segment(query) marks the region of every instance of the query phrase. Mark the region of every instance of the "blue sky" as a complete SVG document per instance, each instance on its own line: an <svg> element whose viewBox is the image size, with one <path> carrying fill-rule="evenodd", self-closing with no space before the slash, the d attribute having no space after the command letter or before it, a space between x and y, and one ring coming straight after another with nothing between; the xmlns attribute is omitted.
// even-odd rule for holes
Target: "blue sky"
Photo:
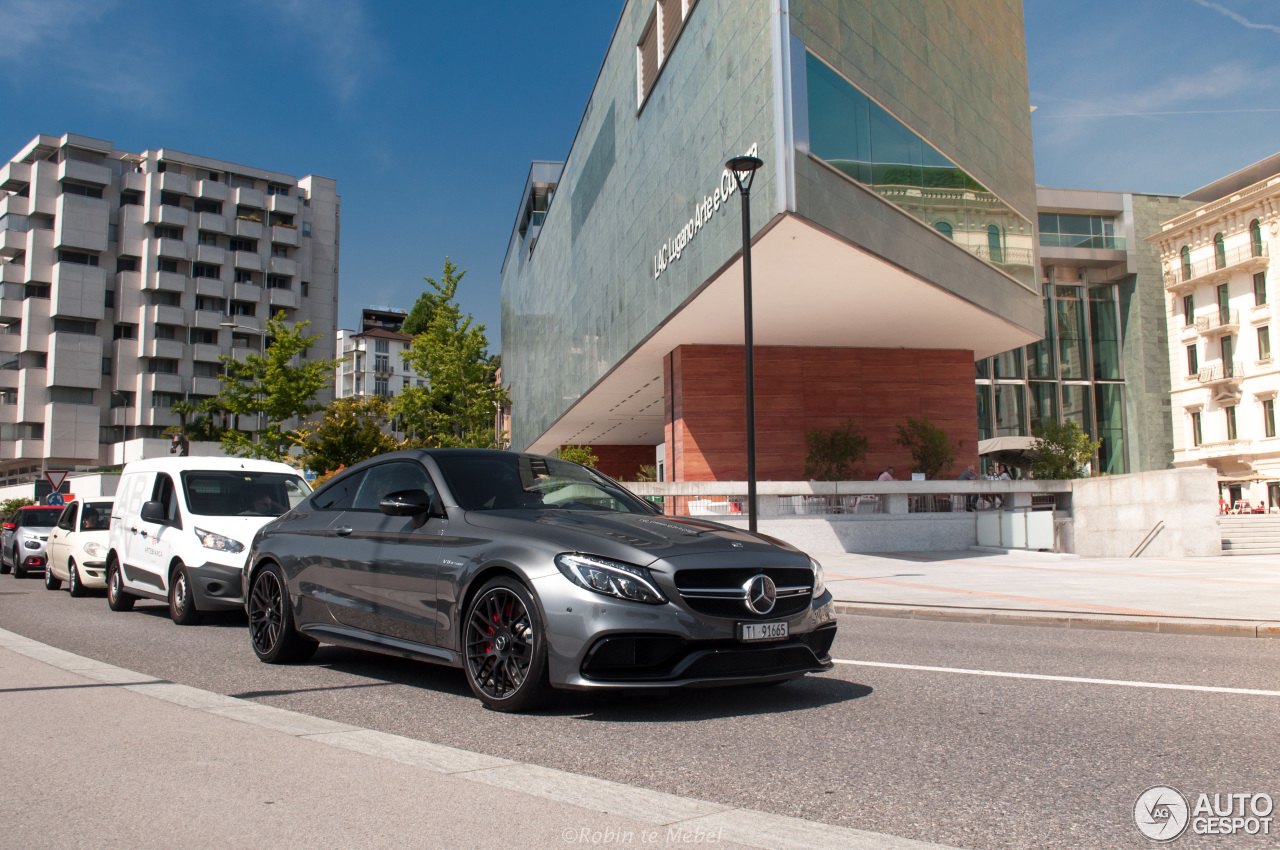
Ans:
<svg viewBox="0 0 1280 850"><path fill-rule="evenodd" d="M0 156L9 157L37 133L74 132L110 140L128 151L166 147L300 175L314 173L336 178L343 201L340 326L352 326L366 303L410 307L428 276L438 276L446 254L469 272L460 292L461 305L486 324L495 351L499 335L498 274L530 160L565 157L620 11L618 0L564 0L546 4L408 2L344 0L225 0L215 3L131 2L107 0L0 0L0 101L6 119L0 127ZM1038 180L1042 185L1183 193L1280 150L1280 5L1273 0L1024 0Z"/></svg>

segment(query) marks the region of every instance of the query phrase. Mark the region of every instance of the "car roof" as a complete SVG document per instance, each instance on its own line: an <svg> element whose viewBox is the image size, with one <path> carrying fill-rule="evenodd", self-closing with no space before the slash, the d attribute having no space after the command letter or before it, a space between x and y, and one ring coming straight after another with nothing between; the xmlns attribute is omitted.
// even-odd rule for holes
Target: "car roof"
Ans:
<svg viewBox="0 0 1280 850"><path fill-rule="evenodd" d="M62 505L30 505L21 507L17 510L23 511L30 510L48 510L63 507Z"/></svg>
<svg viewBox="0 0 1280 850"><path fill-rule="evenodd" d="M156 458L130 462L122 469L122 475L135 472L158 471L178 472L211 470L215 471L234 470L289 472L297 474L296 469L282 462L232 457L175 457L171 458Z"/></svg>

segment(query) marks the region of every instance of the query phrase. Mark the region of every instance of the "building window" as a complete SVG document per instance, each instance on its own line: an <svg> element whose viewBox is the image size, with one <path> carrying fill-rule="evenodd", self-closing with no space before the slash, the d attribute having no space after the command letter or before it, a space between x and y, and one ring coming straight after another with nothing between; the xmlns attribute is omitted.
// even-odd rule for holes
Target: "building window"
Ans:
<svg viewBox="0 0 1280 850"><path fill-rule="evenodd" d="M383 355L375 356L374 372L379 373L390 373L389 361L389 357Z"/></svg>
<svg viewBox="0 0 1280 850"><path fill-rule="evenodd" d="M181 307L182 293L163 290L149 290L145 292L147 299L147 303L154 305L159 305L177 307Z"/></svg>
<svg viewBox="0 0 1280 850"><path fill-rule="evenodd" d="M58 262L67 262L67 263L93 266L98 266L98 256L95 254L64 250L60 249L57 253Z"/></svg>
<svg viewBox="0 0 1280 850"><path fill-rule="evenodd" d="M303 281L300 285L301 293L302 297L309 297L309 282Z"/></svg>
<svg viewBox="0 0 1280 850"><path fill-rule="evenodd" d="M281 185L269 184L268 187L267 192L269 196L288 196L289 192L289 188Z"/></svg>
<svg viewBox="0 0 1280 850"><path fill-rule="evenodd" d="M120 206L122 207L126 205L142 205L142 195L137 192L127 191L129 192L122 192L120 198Z"/></svg>
<svg viewBox="0 0 1280 850"><path fill-rule="evenodd" d="M37 298L48 299L50 296L50 284L45 284L32 283L24 285L23 294L24 299Z"/></svg>
<svg viewBox="0 0 1280 850"><path fill-rule="evenodd" d="M375 342L375 353L389 353L389 344L387 340L383 339L377 339Z"/></svg>
<svg viewBox="0 0 1280 850"><path fill-rule="evenodd" d="M221 202L200 198L193 201L193 211L197 213L208 213L221 215L222 211L222 204Z"/></svg>
<svg viewBox="0 0 1280 850"><path fill-rule="evenodd" d="M285 245L277 243L272 243L271 248L271 256L275 257L288 258L288 247Z"/></svg>
<svg viewBox="0 0 1280 850"><path fill-rule="evenodd" d="M1276 437L1275 404L1274 399L1264 399L1262 402L1262 407L1264 423L1264 431L1266 438Z"/></svg>
<svg viewBox="0 0 1280 850"><path fill-rule="evenodd" d="M167 409L172 407L174 403L183 400L182 396L170 393L157 392L152 394L152 409Z"/></svg>
<svg viewBox="0 0 1280 850"><path fill-rule="evenodd" d="M312 236L312 230L310 222L303 222L301 226L301 235L308 238Z"/></svg>
<svg viewBox="0 0 1280 850"><path fill-rule="evenodd" d="M934 226L937 231L949 239L954 239L954 235L953 226L949 223L945 221L938 221Z"/></svg>
<svg viewBox="0 0 1280 850"><path fill-rule="evenodd" d="M94 405L93 390L85 388L57 387L49 387L49 401L53 403L84 405Z"/></svg>
<svg viewBox="0 0 1280 850"><path fill-rule="evenodd" d="M178 339L178 327L166 324L156 324L154 327L154 338L160 340L174 340Z"/></svg>
<svg viewBox="0 0 1280 850"><path fill-rule="evenodd" d="M1266 281L1266 271L1253 274L1253 290L1256 306L1260 306L1267 303Z"/></svg>
<svg viewBox="0 0 1280 850"><path fill-rule="evenodd" d="M198 244L202 245L217 246L217 233L210 231L200 230L198 233Z"/></svg>
<svg viewBox="0 0 1280 850"><path fill-rule="evenodd" d="M1126 240L1115 235L1116 218L1107 216L1058 213L1039 213L1039 245L1047 247L1108 249L1125 250Z"/></svg>
<svg viewBox="0 0 1280 850"><path fill-rule="evenodd" d="M1236 406L1225 407L1226 428L1227 440L1232 441L1237 440L1237 427Z"/></svg>
<svg viewBox="0 0 1280 850"><path fill-rule="evenodd" d="M162 191L160 195L160 204L170 206L181 207L182 196L178 193L169 191Z"/></svg>
<svg viewBox="0 0 1280 850"><path fill-rule="evenodd" d="M168 239L181 240L183 237L183 228L169 225L156 225L154 229L154 234L157 239Z"/></svg>
<svg viewBox="0 0 1280 850"><path fill-rule="evenodd" d="M149 358L147 365L147 372L151 374L178 374L178 361L174 359L164 358Z"/></svg>
<svg viewBox="0 0 1280 850"><path fill-rule="evenodd" d="M1259 360L1267 361L1271 359L1269 331L1269 326L1262 326L1257 329L1258 348Z"/></svg>
<svg viewBox="0 0 1280 850"><path fill-rule="evenodd" d="M112 391L110 395L111 400L110 405L111 409L120 408L131 408L135 406L135 393L132 391Z"/></svg>
<svg viewBox="0 0 1280 850"><path fill-rule="evenodd" d="M1194 315L1195 309L1194 294L1183 296L1183 304L1184 326L1188 327L1194 324Z"/></svg>
<svg viewBox="0 0 1280 850"><path fill-rule="evenodd" d="M112 358L108 357L101 358L101 374L107 376L112 375Z"/></svg>
<svg viewBox="0 0 1280 850"><path fill-rule="evenodd" d="M374 391L375 395L384 396L389 396L388 381L387 376L377 375L374 380Z"/></svg>
<svg viewBox="0 0 1280 850"><path fill-rule="evenodd" d="M246 270L237 268L235 270L234 283L240 283L255 284L253 272Z"/></svg>
<svg viewBox="0 0 1280 850"><path fill-rule="evenodd" d="M230 306L229 315L236 316L247 316L251 317L255 316L256 306L253 302L231 301Z"/></svg>
<svg viewBox="0 0 1280 850"><path fill-rule="evenodd" d="M236 238L230 240L230 251L257 253L257 241L252 239Z"/></svg>
<svg viewBox="0 0 1280 850"><path fill-rule="evenodd" d="M1255 219L1250 222L1249 228L1251 249L1251 256L1256 258L1263 256L1263 247L1260 223L1258 219Z"/></svg>
<svg viewBox="0 0 1280 850"><path fill-rule="evenodd" d="M223 374L224 367L221 364L197 361L193 365L194 371L193 373L195 377L218 377Z"/></svg>
<svg viewBox="0 0 1280 850"><path fill-rule="evenodd" d="M197 295L195 301L195 309L199 310L215 312L221 314L225 309L225 299L217 298L207 296Z"/></svg>
<svg viewBox="0 0 1280 850"><path fill-rule="evenodd" d="M128 339L137 339L137 325L129 324L118 324L114 326L113 335L113 340Z"/></svg>
<svg viewBox="0 0 1280 850"><path fill-rule="evenodd" d="M271 212L268 218L270 224L274 226L277 225L293 228L293 216L288 214L276 212Z"/></svg>
<svg viewBox="0 0 1280 850"><path fill-rule="evenodd" d="M1229 285L1225 283L1218 286L1216 289L1217 302L1220 322L1223 324L1229 323L1230 318Z"/></svg>
<svg viewBox="0 0 1280 850"><path fill-rule="evenodd" d="M216 279L220 278L220 266L204 263L194 263L192 269L192 278L211 278Z"/></svg>
<svg viewBox="0 0 1280 850"><path fill-rule="evenodd" d="M84 196L101 199L103 196L101 187L78 184L65 181L61 184L61 189L63 194L71 194Z"/></svg>
<svg viewBox="0 0 1280 850"><path fill-rule="evenodd" d="M1202 436L1201 412L1196 411L1191 413L1192 431L1192 444L1197 447L1201 445L1203 441Z"/></svg>
<svg viewBox="0 0 1280 850"><path fill-rule="evenodd" d="M292 290L291 280L288 276L273 274L267 275L267 289L275 289Z"/></svg>
<svg viewBox="0 0 1280 850"><path fill-rule="evenodd" d="M1215 269L1223 269L1226 265L1225 242L1223 233L1219 232L1214 237L1213 243L1214 245Z"/></svg>
<svg viewBox="0 0 1280 850"><path fill-rule="evenodd" d="M51 321L53 332L86 335L96 335L96 322L84 320L64 318L53 318Z"/></svg>
<svg viewBox="0 0 1280 850"><path fill-rule="evenodd" d="M1198 348L1196 344L1186 346L1187 375L1191 377L1197 376L1199 371L1198 356Z"/></svg>
<svg viewBox="0 0 1280 850"><path fill-rule="evenodd" d="M196 344L218 345L218 332L212 329L192 328L190 331L190 343Z"/></svg>
<svg viewBox="0 0 1280 850"><path fill-rule="evenodd" d="M123 256L117 258L117 272L137 272L139 267L138 259L133 257L127 257Z"/></svg>
<svg viewBox="0 0 1280 850"><path fill-rule="evenodd" d="M1183 283L1191 280L1193 275L1192 270L1192 266L1190 258L1190 246L1184 245L1181 249L1180 253L1181 269L1181 278Z"/></svg>

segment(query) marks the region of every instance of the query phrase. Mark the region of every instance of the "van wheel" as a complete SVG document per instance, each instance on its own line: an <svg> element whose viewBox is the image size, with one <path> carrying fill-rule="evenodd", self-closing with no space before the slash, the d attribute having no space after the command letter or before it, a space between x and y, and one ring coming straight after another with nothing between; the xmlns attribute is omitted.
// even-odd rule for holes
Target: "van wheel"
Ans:
<svg viewBox="0 0 1280 850"><path fill-rule="evenodd" d="M69 559L68 564L68 591L71 597L83 597L87 595L87 591L82 582L79 575L77 566L73 559Z"/></svg>
<svg viewBox="0 0 1280 850"><path fill-rule="evenodd" d="M307 660L317 650L318 642L299 633L296 629L286 581L279 567L272 562L261 567L254 576L249 597L248 613L251 642L254 652L262 662L280 664Z"/></svg>
<svg viewBox="0 0 1280 850"><path fill-rule="evenodd" d="M52 572L51 559L46 559L44 574L44 587L48 590L58 590L61 586L61 581L54 576Z"/></svg>
<svg viewBox="0 0 1280 850"><path fill-rule="evenodd" d="M201 614L196 608L189 580L183 565L179 562L171 572L169 586L169 603L170 615L174 623L180 625L193 625L199 623L201 619Z"/></svg>
<svg viewBox="0 0 1280 850"><path fill-rule="evenodd" d="M108 563L107 590L107 598L109 607L112 611L123 612L132 610L136 599L124 590L122 583L121 570L119 564L113 557Z"/></svg>

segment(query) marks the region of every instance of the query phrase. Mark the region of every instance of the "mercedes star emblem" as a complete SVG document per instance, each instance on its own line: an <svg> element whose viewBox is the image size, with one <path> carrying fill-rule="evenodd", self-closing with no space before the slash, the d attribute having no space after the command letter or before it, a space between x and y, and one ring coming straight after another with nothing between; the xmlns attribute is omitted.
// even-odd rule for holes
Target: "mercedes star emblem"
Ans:
<svg viewBox="0 0 1280 850"><path fill-rule="evenodd" d="M766 575L761 574L753 577L746 582L743 587L745 594L745 603L748 609L754 613L761 615L768 614L774 607L776 600L776 586L773 580Z"/></svg>

